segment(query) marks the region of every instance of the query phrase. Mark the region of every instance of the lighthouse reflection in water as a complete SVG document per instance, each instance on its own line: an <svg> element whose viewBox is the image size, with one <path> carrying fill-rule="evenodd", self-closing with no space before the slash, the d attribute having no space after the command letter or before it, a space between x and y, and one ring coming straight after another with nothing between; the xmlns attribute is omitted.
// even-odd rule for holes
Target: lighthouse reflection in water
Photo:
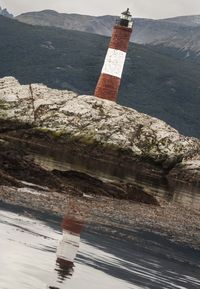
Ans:
<svg viewBox="0 0 200 289"><path fill-rule="evenodd" d="M57 249L56 255L57 257L56 262L56 266L55 270L57 273L57 280L56 284L62 284L66 279L70 279L72 277L74 270L74 261L78 252L80 244L80 234L82 230L84 224L81 222L68 216L65 216L61 225L62 227L62 238L59 243ZM50 286L47 288L52 289L59 289L59 287Z"/></svg>

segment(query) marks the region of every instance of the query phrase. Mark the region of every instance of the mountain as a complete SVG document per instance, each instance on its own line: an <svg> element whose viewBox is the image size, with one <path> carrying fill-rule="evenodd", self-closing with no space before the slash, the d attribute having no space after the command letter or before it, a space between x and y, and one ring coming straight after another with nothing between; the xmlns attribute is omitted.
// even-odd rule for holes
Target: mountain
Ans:
<svg viewBox="0 0 200 289"><path fill-rule="evenodd" d="M172 18L164 19L167 21L173 23L181 24L182 25L191 26L195 27L200 26L200 15L193 15L189 16L181 16Z"/></svg>
<svg viewBox="0 0 200 289"><path fill-rule="evenodd" d="M11 18L13 18L13 15L8 12L7 9L2 9L0 5L0 15Z"/></svg>
<svg viewBox="0 0 200 289"><path fill-rule="evenodd" d="M102 66L108 46L109 38L89 33L69 30L65 30L53 27L45 27L28 25L15 20L9 19L4 17L0 17L0 56L0 77L7 76L15 76L22 83L43 83L53 88L66 89L72 90L81 94L93 94ZM146 46L135 44L131 44L127 57L119 98L119 103L123 105L132 107L140 111L162 119L173 126L186 135L200 137L200 132L199 128L200 116L199 88L200 70L199 65L170 57L162 54Z"/></svg>
<svg viewBox="0 0 200 289"><path fill-rule="evenodd" d="M33 25L52 26L64 29L70 30L74 30L109 36L111 35L113 24L116 18L115 16L102 16L98 17L85 15L75 14L71 14L59 13L55 11L51 10L45 10L38 12L30 12L22 14L15 18L21 22Z"/></svg>
<svg viewBox="0 0 200 289"><path fill-rule="evenodd" d="M173 49L173 55L178 54L175 56L183 58L199 59L200 53L200 28L199 30L200 22L200 16L196 16L185 16L173 18L157 20L137 18L134 21L134 32L131 41L140 44L150 44L154 46L160 45L159 46ZM88 32L108 36L110 36L113 25L117 16L102 16L98 17L76 14L70 14L60 13L50 10L45 10L38 12L31 12L22 14L16 17L16 19L22 22L34 25L51 26L59 27L60 28Z"/></svg>

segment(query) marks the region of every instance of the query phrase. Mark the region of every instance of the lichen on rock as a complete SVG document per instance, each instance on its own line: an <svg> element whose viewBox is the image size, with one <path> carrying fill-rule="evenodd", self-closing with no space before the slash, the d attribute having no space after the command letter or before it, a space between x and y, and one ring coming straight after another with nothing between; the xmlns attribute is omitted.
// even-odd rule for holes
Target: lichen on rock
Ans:
<svg viewBox="0 0 200 289"><path fill-rule="evenodd" d="M118 148L122 150L129 151L132 157L138 158L149 159L155 162L166 164L179 162L189 154L195 154L199 148L199 141L193 138L188 138L181 135L174 129L168 125L163 121L139 112L133 109L121 106L111 101L99 99L93 96L79 95L69 91L60 91L55 89L51 89L41 84L21 85L14 77L6 77L0 80L0 98L1 118L9 120L14 120L30 124L37 128L50 131L58 137L65 134L73 136L87 142L96 142L105 146Z"/></svg>

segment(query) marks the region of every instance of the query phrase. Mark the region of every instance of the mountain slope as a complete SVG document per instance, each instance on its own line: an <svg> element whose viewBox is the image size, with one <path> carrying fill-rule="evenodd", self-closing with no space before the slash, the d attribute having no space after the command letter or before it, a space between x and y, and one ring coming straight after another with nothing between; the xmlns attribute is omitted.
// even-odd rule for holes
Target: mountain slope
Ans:
<svg viewBox="0 0 200 289"><path fill-rule="evenodd" d="M113 24L116 18L115 16L102 16L98 17L86 15L58 13L58 12L51 10L45 10L37 12L30 12L22 14L15 18L21 22L33 25L48 26L52 26L69 30L74 30L92 33L108 36L111 34Z"/></svg>
<svg viewBox="0 0 200 289"><path fill-rule="evenodd" d="M0 15L3 16L11 18L13 18L13 15L6 10L8 9L2 9L0 5Z"/></svg>
<svg viewBox="0 0 200 289"><path fill-rule="evenodd" d="M70 89L85 94L93 94L102 66L108 45L109 39L106 37L75 31L66 30L50 27L31 26L4 17L0 17L0 56L0 77L11 75L16 77L23 83L41 82L53 88ZM200 119L199 113L200 109L199 97L200 89L199 85L200 73L199 66L179 60L175 60L146 47L141 45L131 44L127 58L119 99L119 103L160 118L164 120L185 134L200 137L199 125Z"/></svg>
<svg viewBox="0 0 200 289"><path fill-rule="evenodd" d="M188 16L181 16L172 18L164 19L167 21L173 23L181 24L182 25L191 26L195 27L200 26L200 15L192 15Z"/></svg>
<svg viewBox="0 0 200 289"><path fill-rule="evenodd" d="M185 50L181 57L190 57L190 53L198 54L196 55L199 56L200 48L200 28L199 30L200 22L200 16L187 16L165 19L157 20L137 18L134 21L134 32L131 41L140 44L160 45L177 49L177 54L180 50ZM117 17L108 15L99 17L76 14L70 14L60 13L50 10L46 10L38 12L31 12L22 14L16 17L16 19L22 22L34 25L53 26L61 28L88 32L107 36L111 35L112 28Z"/></svg>

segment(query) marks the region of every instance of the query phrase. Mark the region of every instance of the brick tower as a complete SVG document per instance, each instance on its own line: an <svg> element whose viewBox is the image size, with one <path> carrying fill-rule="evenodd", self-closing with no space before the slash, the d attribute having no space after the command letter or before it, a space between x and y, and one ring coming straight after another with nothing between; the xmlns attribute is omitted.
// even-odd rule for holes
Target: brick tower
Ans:
<svg viewBox="0 0 200 289"><path fill-rule="evenodd" d="M122 73L130 39L133 25L132 16L128 8L126 11L122 13L120 19L116 21L116 25L114 26L112 36L104 63L99 80L98 81L94 95L100 98L116 101L119 88L121 80Z"/></svg>

